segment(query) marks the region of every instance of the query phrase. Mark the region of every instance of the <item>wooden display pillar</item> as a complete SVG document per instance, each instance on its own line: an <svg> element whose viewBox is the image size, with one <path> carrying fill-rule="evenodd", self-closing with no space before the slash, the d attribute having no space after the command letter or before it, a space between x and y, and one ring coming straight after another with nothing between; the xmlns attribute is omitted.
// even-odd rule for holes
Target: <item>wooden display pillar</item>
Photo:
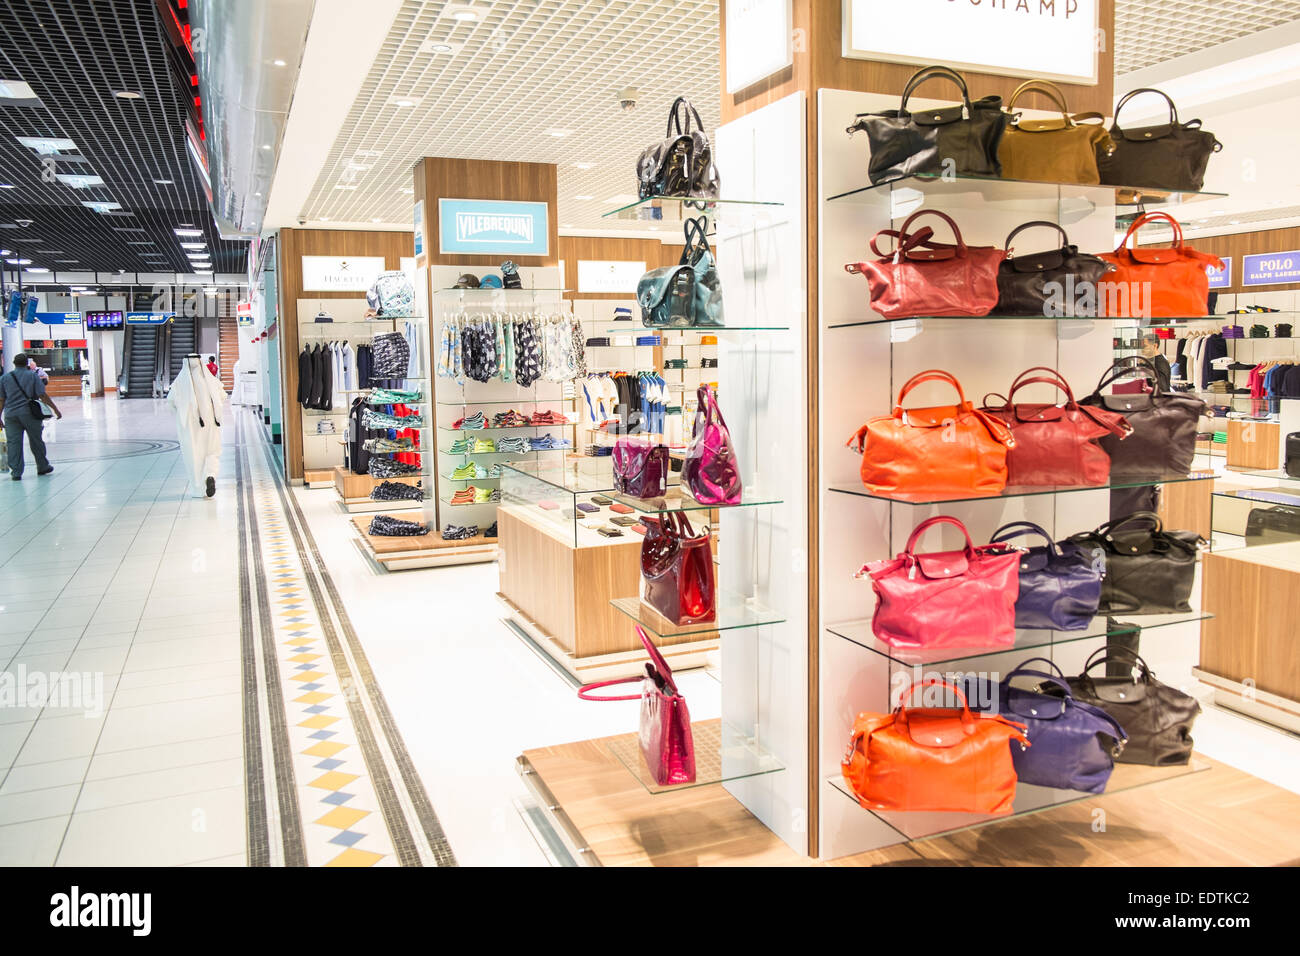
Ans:
<svg viewBox="0 0 1300 956"><path fill-rule="evenodd" d="M1281 427L1278 423L1228 420L1226 466L1230 468L1249 469L1271 469L1278 468Z"/></svg>

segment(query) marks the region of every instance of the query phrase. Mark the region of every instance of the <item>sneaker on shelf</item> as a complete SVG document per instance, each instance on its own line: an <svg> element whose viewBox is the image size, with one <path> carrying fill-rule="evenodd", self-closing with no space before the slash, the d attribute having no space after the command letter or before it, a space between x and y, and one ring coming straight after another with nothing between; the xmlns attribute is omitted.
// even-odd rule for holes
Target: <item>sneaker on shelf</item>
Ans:
<svg viewBox="0 0 1300 956"><path fill-rule="evenodd" d="M478 536L478 529L476 525L464 526L459 526L454 524L450 524L442 531L442 538L445 540L464 540Z"/></svg>

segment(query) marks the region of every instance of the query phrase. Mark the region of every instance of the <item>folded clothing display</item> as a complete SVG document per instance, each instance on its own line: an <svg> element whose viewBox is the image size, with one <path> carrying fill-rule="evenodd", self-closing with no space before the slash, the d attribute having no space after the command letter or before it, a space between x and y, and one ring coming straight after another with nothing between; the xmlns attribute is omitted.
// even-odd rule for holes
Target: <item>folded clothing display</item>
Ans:
<svg viewBox="0 0 1300 956"><path fill-rule="evenodd" d="M458 437L446 450L446 454L457 455L461 455L469 453L471 449L471 444L469 439L462 437Z"/></svg>
<svg viewBox="0 0 1300 956"><path fill-rule="evenodd" d="M701 359L700 368L718 368L718 361L717 357L711 358L706 357Z"/></svg>
<svg viewBox="0 0 1300 956"><path fill-rule="evenodd" d="M532 437L528 439L529 445L529 450L534 451L567 448L571 446L571 440L567 438L556 438L549 433L539 437Z"/></svg>
<svg viewBox="0 0 1300 956"><path fill-rule="evenodd" d="M368 474L374 477L385 478L406 476L420 473L420 467L417 465L385 458L373 457L369 461L367 467Z"/></svg>
<svg viewBox="0 0 1300 956"><path fill-rule="evenodd" d="M418 415L401 416L375 411L370 408L366 408L362 417L362 426L367 429L408 429L422 427L424 423L422 417Z"/></svg>
<svg viewBox="0 0 1300 956"><path fill-rule="evenodd" d="M613 446L605 445L598 445L592 444L585 447L585 454L589 457L594 457L611 456L613 451Z"/></svg>
<svg viewBox="0 0 1300 956"><path fill-rule="evenodd" d="M528 425L529 421L528 417L513 409L510 409L505 411L496 413L493 418L493 428L511 428L524 427Z"/></svg>
<svg viewBox="0 0 1300 956"><path fill-rule="evenodd" d="M455 505L464 505L474 503L479 489L471 485L454 492L450 500L450 504Z"/></svg>
<svg viewBox="0 0 1300 956"><path fill-rule="evenodd" d="M529 423L534 426L549 425L565 425L569 424L569 420L564 413L551 410L534 412Z"/></svg>
<svg viewBox="0 0 1300 956"><path fill-rule="evenodd" d="M477 438L473 441L471 449L472 453L480 454L495 453L497 450L497 444L493 439L484 437L485 438Z"/></svg>
<svg viewBox="0 0 1300 956"><path fill-rule="evenodd" d="M586 339L585 345L588 347L607 347L611 344L609 337L590 337Z"/></svg>
<svg viewBox="0 0 1300 956"><path fill-rule="evenodd" d="M369 534L380 536L420 536L428 533L428 527L421 523L399 519L389 515L380 514L373 518L368 529Z"/></svg>
<svg viewBox="0 0 1300 956"><path fill-rule="evenodd" d="M450 524L442 531L442 540L464 540L478 536L479 530L476 525L462 526Z"/></svg>
<svg viewBox="0 0 1300 956"><path fill-rule="evenodd" d="M384 454L409 452L414 451L416 447L410 438L395 439L381 438L372 438L364 441L363 446L364 450L372 454Z"/></svg>
<svg viewBox="0 0 1300 956"><path fill-rule="evenodd" d="M419 389L413 390L378 388L370 392L366 400L367 404L377 406L397 404L411 404L421 401L423 395Z"/></svg>
<svg viewBox="0 0 1300 956"><path fill-rule="evenodd" d="M1265 338L1269 337L1269 331L1267 327L1259 324L1251 325L1249 332L1249 338Z"/></svg>
<svg viewBox="0 0 1300 956"><path fill-rule="evenodd" d="M333 420L327 419L323 419L317 422L316 431L317 435L332 435L337 433Z"/></svg>
<svg viewBox="0 0 1300 956"><path fill-rule="evenodd" d="M373 362L371 372L371 379L401 379L408 375L411 352L410 345L403 333L394 331L376 334L372 339Z"/></svg>
<svg viewBox="0 0 1300 956"><path fill-rule="evenodd" d="M524 453L528 451L529 447L527 439L519 436L512 436L508 437L503 437L496 440L496 451L503 453Z"/></svg>
<svg viewBox="0 0 1300 956"><path fill-rule="evenodd" d="M453 423L452 428L458 430L472 430L483 429L486 425L486 420L484 412L480 411L471 415L465 416L457 420Z"/></svg>
<svg viewBox="0 0 1300 956"><path fill-rule="evenodd" d="M410 484L386 480L374 487L370 493L369 499L379 501L412 500L423 500L424 492L420 483Z"/></svg>
<svg viewBox="0 0 1300 956"><path fill-rule="evenodd" d="M633 317L631 309L626 307L614 307L614 321L632 321Z"/></svg>

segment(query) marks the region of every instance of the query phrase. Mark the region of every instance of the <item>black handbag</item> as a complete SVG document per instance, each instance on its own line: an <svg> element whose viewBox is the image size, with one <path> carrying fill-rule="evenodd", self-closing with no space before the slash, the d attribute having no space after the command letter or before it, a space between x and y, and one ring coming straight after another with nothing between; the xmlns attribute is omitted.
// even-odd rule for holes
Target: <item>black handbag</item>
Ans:
<svg viewBox="0 0 1300 956"><path fill-rule="evenodd" d="M1082 549L1103 558L1105 567L1101 585L1099 613L1190 613L1190 599L1200 547L1205 541L1196 531L1165 531L1160 517L1155 512L1141 511L1104 523L1093 531L1079 533L1066 540Z"/></svg>
<svg viewBox="0 0 1300 956"><path fill-rule="evenodd" d="M670 109L665 139L643 150L637 162L637 174L639 185L639 198L661 197L688 197L709 200L718 200L720 189L719 174L713 161L711 145L698 113L685 97L677 97ZM692 118L696 128L692 130Z"/></svg>
<svg viewBox="0 0 1300 956"><path fill-rule="evenodd" d="M1055 223L1047 221L1032 221L1020 225L1009 234L1005 244L1008 256L1000 265L997 277L999 299L993 313L1001 315L1070 316L1094 316L1098 314L1097 282L1112 267L1099 257L1079 252L1076 246L1070 244L1066 231ZM1054 228L1061 236L1062 244L1059 249L1011 258L1013 240L1020 232L1033 227Z"/></svg>
<svg viewBox="0 0 1300 956"><path fill-rule="evenodd" d="M1294 432L1286 435L1284 450L1284 469L1287 476L1294 478L1300 478L1300 432Z"/></svg>
<svg viewBox="0 0 1300 956"><path fill-rule="evenodd" d="M1190 394L1167 392L1160 387L1158 374L1153 364L1142 356L1131 356L1114 363L1101 379L1093 393L1078 402L1082 405L1104 408L1122 414L1133 428L1132 433L1122 439L1113 435L1102 436L1099 443L1111 458L1111 484L1147 481L1155 483L1172 476L1185 476L1189 473L1195 454L1197 426L1207 404ZM1116 379L1131 373L1141 374L1148 379L1152 391L1104 395L1102 390Z"/></svg>
<svg viewBox="0 0 1300 956"><path fill-rule="evenodd" d="M1067 679L1071 692L1076 699L1096 706L1117 721L1127 735L1127 742L1116 758L1117 762L1157 766L1175 766L1188 764L1193 748L1191 727L1201 708L1197 700L1184 692L1156 680L1154 674L1137 653L1115 649L1100 648L1088 658L1081 675ZM1115 661L1129 665L1130 674L1114 677L1094 677L1088 672L1098 665Z"/></svg>
<svg viewBox="0 0 1300 956"><path fill-rule="evenodd" d="M1174 102L1163 92L1148 87L1128 92L1118 103L1110 132L1115 148L1110 154L1098 153L1098 167L1102 184L1143 187L1182 191L1201 191L1210 154L1222 150L1222 145L1212 133L1201 129L1201 120L1195 119L1180 124ZM1142 93L1154 93L1164 98L1169 104L1169 123L1125 130L1119 124L1119 113L1130 99Z"/></svg>
<svg viewBox="0 0 1300 956"><path fill-rule="evenodd" d="M986 96L972 103L964 78L951 68L933 65L919 71L909 79L903 92L899 109L856 115L854 124L847 129L850 135L860 129L867 133L870 146L868 174L873 184L921 173L951 173L995 177L1002 175L998 148L1011 116L1003 111L1000 96ZM911 113L907 108L910 96L919 85L933 77L952 80L961 90L963 103ZM950 160L956 167L945 166Z"/></svg>
<svg viewBox="0 0 1300 956"><path fill-rule="evenodd" d="M1300 536L1300 508L1286 505L1277 505L1267 508L1256 508L1249 511L1245 532L1246 545L1251 546L1299 540Z"/></svg>

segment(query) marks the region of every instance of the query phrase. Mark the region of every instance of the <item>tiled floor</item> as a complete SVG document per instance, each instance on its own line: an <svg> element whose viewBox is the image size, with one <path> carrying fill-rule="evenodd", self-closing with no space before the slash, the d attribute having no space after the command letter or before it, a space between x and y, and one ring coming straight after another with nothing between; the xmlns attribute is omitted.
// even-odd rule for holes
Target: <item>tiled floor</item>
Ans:
<svg viewBox="0 0 1300 956"><path fill-rule="evenodd" d="M518 812L528 796L512 770L514 756L531 747L625 732L636 724L636 703L585 704L500 622L493 564L380 575L355 550L352 533L330 490L288 489L275 478L260 427L231 413L217 496L209 501L187 497L170 415L161 402L97 400L71 403L51 438L54 476L0 482L0 507L10 531L0 541L0 674L86 673L90 676L74 706L0 706L0 864L244 865L250 861L328 865L462 864L537 865L547 861ZM1300 739L1210 707L1197 724L1198 750L1300 792ZM705 672L688 672L679 681L697 719L718 716L718 685ZM1160 665L1178 684L1192 658Z"/></svg>

